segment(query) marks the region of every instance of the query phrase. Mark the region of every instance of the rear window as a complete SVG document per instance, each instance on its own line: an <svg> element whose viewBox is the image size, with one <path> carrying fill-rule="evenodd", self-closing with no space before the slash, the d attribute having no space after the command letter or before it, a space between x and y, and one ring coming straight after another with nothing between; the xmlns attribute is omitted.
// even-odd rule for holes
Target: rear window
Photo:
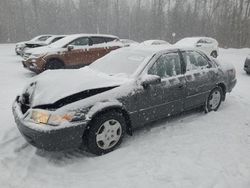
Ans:
<svg viewBox="0 0 250 188"><path fill-rule="evenodd" d="M117 41L119 39L117 38L106 37L105 40L107 42Z"/></svg>
<svg viewBox="0 0 250 188"><path fill-rule="evenodd" d="M92 43L93 45L97 44L101 44L106 42L104 38L102 37L91 37Z"/></svg>

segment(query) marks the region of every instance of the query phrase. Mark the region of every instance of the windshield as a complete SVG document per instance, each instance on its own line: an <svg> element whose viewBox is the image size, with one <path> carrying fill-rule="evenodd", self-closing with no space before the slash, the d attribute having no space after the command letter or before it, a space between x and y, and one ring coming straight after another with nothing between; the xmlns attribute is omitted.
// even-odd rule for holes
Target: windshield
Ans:
<svg viewBox="0 0 250 188"><path fill-rule="evenodd" d="M98 71L103 72L110 75L125 74L129 76L136 72L136 71L142 63L148 60L152 55L149 55L151 54L145 52L125 49L121 49L112 52L100 59L94 62L94 63L90 65L90 68L94 69Z"/></svg>
<svg viewBox="0 0 250 188"><path fill-rule="evenodd" d="M37 41L45 41L51 37L52 36L42 36L38 38Z"/></svg>
<svg viewBox="0 0 250 188"><path fill-rule="evenodd" d="M61 48L68 44L74 40L78 38L79 38L79 37L72 35L70 36L64 37L64 38L57 41L51 44L50 43L50 47L55 48Z"/></svg>

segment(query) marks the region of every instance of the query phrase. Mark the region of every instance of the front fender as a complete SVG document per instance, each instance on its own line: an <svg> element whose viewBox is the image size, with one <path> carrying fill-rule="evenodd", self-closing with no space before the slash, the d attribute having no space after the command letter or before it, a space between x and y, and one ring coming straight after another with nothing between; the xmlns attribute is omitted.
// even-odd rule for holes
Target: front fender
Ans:
<svg viewBox="0 0 250 188"><path fill-rule="evenodd" d="M86 116L88 119L92 119L95 115L101 112L105 111L109 109L116 109L114 108L124 109L123 105L122 104L122 103L117 100L112 100L114 101L109 101L99 102L92 106Z"/></svg>

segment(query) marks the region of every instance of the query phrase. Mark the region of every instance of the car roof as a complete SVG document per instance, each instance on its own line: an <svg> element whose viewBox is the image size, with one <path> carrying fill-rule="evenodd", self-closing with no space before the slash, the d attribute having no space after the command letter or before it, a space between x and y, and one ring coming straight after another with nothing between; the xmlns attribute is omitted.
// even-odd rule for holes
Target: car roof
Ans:
<svg viewBox="0 0 250 188"><path fill-rule="evenodd" d="M56 43L50 44L54 47L61 47L72 41L81 37L104 37L117 38L117 39L119 38L113 35L99 34L71 34L73 35L68 35L62 39L58 41L54 42Z"/></svg>
<svg viewBox="0 0 250 188"><path fill-rule="evenodd" d="M123 48L125 49L133 51L138 51L148 53L154 54L159 52L166 51L175 50L179 49L174 46L170 45L156 45L148 46L142 45L138 45L136 46L129 47L127 48Z"/></svg>
<svg viewBox="0 0 250 188"><path fill-rule="evenodd" d="M163 40L156 39L154 40L147 40L143 42L142 43L146 45L151 45L155 42L162 42L168 44L169 44L167 41Z"/></svg>
<svg viewBox="0 0 250 188"><path fill-rule="evenodd" d="M173 45L158 45L148 46L136 45L138 46L133 46L125 48L121 48L121 50L127 50L133 52L139 52L146 53L150 55L152 55L160 53L175 51L179 50L182 51L186 51L190 50L195 51L199 51L199 52L201 51L191 47L181 47Z"/></svg>
<svg viewBox="0 0 250 188"><path fill-rule="evenodd" d="M105 37L116 38L120 38L118 37L113 35L103 34L89 34L85 33L87 34L83 33L85 34L73 34L68 36L70 36L78 38L79 37Z"/></svg>

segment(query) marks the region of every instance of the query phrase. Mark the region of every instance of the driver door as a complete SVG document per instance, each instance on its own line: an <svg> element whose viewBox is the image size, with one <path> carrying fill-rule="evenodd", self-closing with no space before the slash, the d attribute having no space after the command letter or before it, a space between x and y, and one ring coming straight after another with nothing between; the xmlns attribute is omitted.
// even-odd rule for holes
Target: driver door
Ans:
<svg viewBox="0 0 250 188"><path fill-rule="evenodd" d="M73 49L69 50L66 51L64 56L63 56L65 64L66 64L69 66L76 67L84 65L84 64L87 60L89 51L88 49L89 43L89 38L87 37L81 37L77 39L68 44L69 47L69 45L73 46Z"/></svg>

